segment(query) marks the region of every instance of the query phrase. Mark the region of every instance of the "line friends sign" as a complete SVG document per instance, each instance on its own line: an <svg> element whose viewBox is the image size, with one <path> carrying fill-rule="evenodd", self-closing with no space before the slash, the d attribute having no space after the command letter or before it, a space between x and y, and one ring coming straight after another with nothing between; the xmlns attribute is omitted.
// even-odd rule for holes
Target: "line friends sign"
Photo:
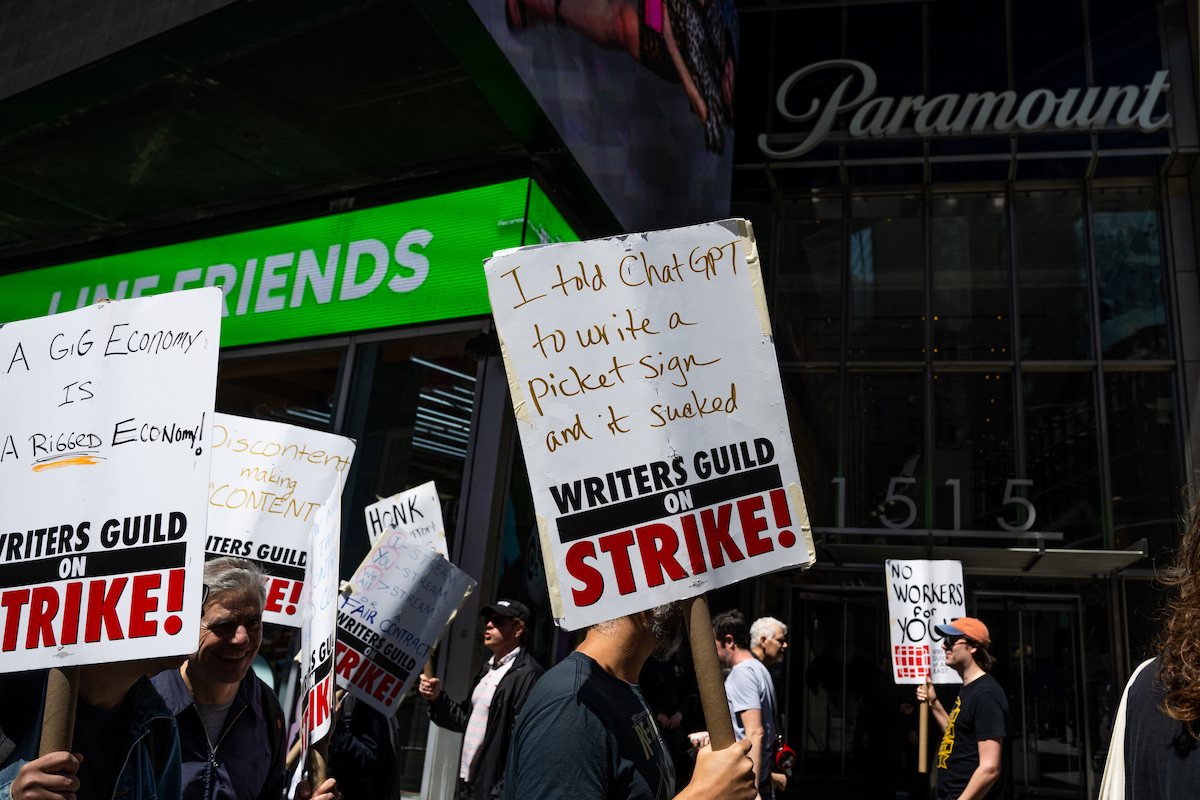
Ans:
<svg viewBox="0 0 1200 800"><path fill-rule="evenodd" d="M789 429L752 231L745 220L727 220L686 228L571 244L523 248L499 253L484 265L540 526L554 617L567 629L579 628L784 568L808 566L815 557Z"/></svg>
<svg viewBox="0 0 1200 800"><path fill-rule="evenodd" d="M934 684L949 684L962 682L956 671L946 666L941 636L933 629L965 615L964 582L961 562L945 560L886 560L885 568L889 614L889 626L893 657L894 678L897 684L923 684L930 673Z"/></svg>
<svg viewBox="0 0 1200 800"><path fill-rule="evenodd" d="M158 297L101 304L66 314L9 324L0 329L0 478L6 497L0 514L0 607L4 622L0 645L0 672L111 662L187 653L195 649L199 629L203 532L206 526L205 488L210 462L220 322L220 291L205 289Z"/></svg>

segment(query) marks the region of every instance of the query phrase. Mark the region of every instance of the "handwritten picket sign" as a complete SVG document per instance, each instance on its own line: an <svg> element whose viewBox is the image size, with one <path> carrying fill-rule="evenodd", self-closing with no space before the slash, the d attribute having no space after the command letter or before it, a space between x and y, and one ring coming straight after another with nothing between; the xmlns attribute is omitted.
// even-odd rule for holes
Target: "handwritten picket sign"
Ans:
<svg viewBox="0 0 1200 800"><path fill-rule="evenodd" d="M448 561L423 537L416 537L399 527L391 527L377 540L351 580L353 591L342 595L338 612L337 684L389 718L393 716L459 607L476 587L476 582Z"/></svg>
<svg viewBox="0 0 1200 800"><path fill-rule="evenodd" d="M331 488L327 499L314 516L307 550L308 576L304 583L301 622L301 648L303 672L302 723L305 751L314 742L324 737L331 729L335 699L333 676L338 604L338 558L340 550L341 482L339 474Z"/></svg>
<svg viewBox="0 0 1200 800"><path fill-rule="evenodd" d="M349 467L355 451L353 439L289 424L217 413L213 429L213 451L209 489L209 523L204 545L207 559L234 555L259 563L269 576L263 621L291 627L300 626L300 598L305 577L307 545L316 511Z"/></svg>
<svg viewBox="0 0 1200 800"><path fill-rule="evenodd" d="M556 244L503 251L484 263L490 298L501 343L540 530L553 615L566 629L575 629L782 569L809 566L815 557L785 406L752 230L745 220L727 220L692 227L569 244Z"/></svg>
<svg viewBox="0 0 1200 800"><path fill-rule="evenodd" d="M0 672L100 663L194 652L199 633L204 531L207 517L206 486L210 459L221 315L221 291L213 288L94 305L67 313L0 326L0 483L5 489L0 510L0 613L5 618L0 646Z"/></svg>
<svg viewBox="0 0 1200 800"><path fill-rule="evenodd" d="M946 560L886 560L885 568L894 677L896 684L923 684L930 673L934 684L962 683L956 671L946 665L942 645L943 637L934 630L934 626L946 624L965 615L964 581L961 562Z"/></svg>
<svg viewBox="0 0 1200 800"><path fill-rule="evenodd" d="M402 527L410 539L416 538L427 542L444 557L450 557L448 553L440 499L434 482L430 481L365 507L364 511L368 535L373 546L379 537L392 526Z"/></svg>

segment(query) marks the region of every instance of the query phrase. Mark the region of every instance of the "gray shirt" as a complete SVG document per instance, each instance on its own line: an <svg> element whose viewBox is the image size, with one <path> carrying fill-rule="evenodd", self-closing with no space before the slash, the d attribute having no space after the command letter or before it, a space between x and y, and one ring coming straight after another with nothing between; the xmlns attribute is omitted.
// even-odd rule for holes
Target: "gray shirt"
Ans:
<svg viewBox="0 0 1200 800"><path fill-rule="evenodd" d="M724 683L737 740L747 738L739 713L748 710L761 710L764 733L762 762L758 779L760 783L770 777L770 761L775 749L776 732L774 726L775 722L776 694L771 676L767 668L756 658L752 657L735 664Z"/></svg>

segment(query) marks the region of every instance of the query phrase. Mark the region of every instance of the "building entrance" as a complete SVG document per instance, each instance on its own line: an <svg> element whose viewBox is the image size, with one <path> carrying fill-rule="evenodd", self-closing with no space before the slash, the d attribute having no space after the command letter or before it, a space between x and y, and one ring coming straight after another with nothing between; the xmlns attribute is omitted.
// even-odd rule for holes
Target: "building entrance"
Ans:
<svg viewBox="0 0 1200 800"><path fill-rule="evenodd" d="M1088 705L1083 693L1088 686L1081 629L1081 598L1069 595L1018 595L984 592L976 593L978 614L989 626L993 641L992 654L998 659L994 673L1007 692L1010 706L1010 737L1006 747L1008 776L1013 798L1029 796L1075 798L1091 797L1095 775L1088 754L1092 752Z"/></svg>

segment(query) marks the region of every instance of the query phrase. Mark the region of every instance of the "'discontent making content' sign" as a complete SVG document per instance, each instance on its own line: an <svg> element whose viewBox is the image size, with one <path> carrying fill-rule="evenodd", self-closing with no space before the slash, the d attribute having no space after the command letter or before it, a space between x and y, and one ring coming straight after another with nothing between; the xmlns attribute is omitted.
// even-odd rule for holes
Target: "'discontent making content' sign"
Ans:
<svg viewBox="0 0 1200 800"><path fill-rule="evenodd" d="M300 597L307 564L307 545L317 511L349 467L355 451L353 439L283 423L218 413L213 427L211 472L209 483L209 523L204 545L207 559L233 555L257 562L269 576L263 621L290 627L300 626Z"/></svg>
<svg viewBox="0 0 1200 800"><path fill-rule="evenodd" d="M809 566L814 558L809 523L791 439L752 230L745 220L727 220L680 229L502 251L484 264L538 519L553 615L565 629L577 629L780 569Z"/></svg>
<svg viewBox="0 0 1200 800"><path fill-rule="evenodd" d="M934 626L946 624L965 615L964 582L961 562L946 560L886 560L885 568L894 679L897 684L923 684L929 675L933 684L962 683L958 673L945 664L945 654L942 644L943 637L934 630Z"/></svg>
<svg viewBox="0 0 1200 800"><path fill-rule="evenodd" d="M337 684L388 718L394 716L402 699L428 659L449 622L477 584L434 549L427 539L410 535L403 528L391 527L379 537L351 580L353 590L342 595L338 613Z"/></svg>
<svg viewBox="0 0 1200 800"><path fill-rule="evenodd" d="M302 669L301 734L304 751L331 731L335 702L333 669L337 626L338 584L338 558L340 550L341 486L340 475L330 490L327 500L315 514L307 549L309 566L307 579L303 585L301 640Z"/></svg>
<svg viewBox="0 0 1200 800"><path fill-rule="evenodd" d="M447 547L440 499L434 482L430 481L365 507L366 528L372 545L376 543L381 535L394 526L402 527L410 541L417 540L428 543L444 557L449 558Z"/></svg>
<svg viewBox="0 0 1200 800"><path fill-rule="evenodd" d="M112 662L194 652L199 633L206 503L220 330L220 290L204 289L165 296L101 304L70 313L8 324L0 329L0 481L5 491L0 517L0 600L4 621L0 647L0 672Z"/></svg>

